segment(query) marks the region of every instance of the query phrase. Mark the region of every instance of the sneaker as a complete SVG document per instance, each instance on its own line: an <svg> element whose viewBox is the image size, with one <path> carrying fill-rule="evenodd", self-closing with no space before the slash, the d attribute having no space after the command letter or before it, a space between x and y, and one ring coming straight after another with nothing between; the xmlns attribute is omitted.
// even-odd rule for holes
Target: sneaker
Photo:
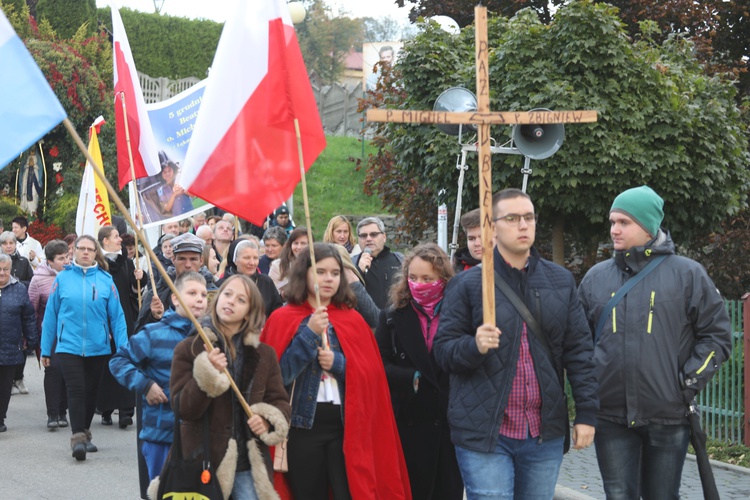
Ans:
<svg viewBox="0 0 750 500"><path fill-rule="evenodd" d="M47 428L50 429L54 429L59 427L58 416L56 415L49 415L48 417Z"/></svg>
<svg viewBox="0 0 750 500"><path fill-rule="evenodd" d="M58 418L57 422L59 427L63 428L64 427L68 427L69 424L65 414L63 412Z"/></svg>
<svg viewBox="0 0 750 500"><path fill-rule="evenodd" d="M14 384L12 386L11 391L11 395L15 395L20 394L20 393L17 387L14 382Z"/></svg>
<svg viewBox="0 0 750 500"><path fill-rule="evenodd" d="M29 394L29 392L24 383L22 379L20 380L14 381L14 385L17 389L20 394Z"/></svg>
<svg viewBox="0 0 750 500"><path fill-rule="evenodd" d="M112 414L106 415L103 414L101 418L101 424L106 426L110 426L113 425L113 421L111 415Z"/></svg>

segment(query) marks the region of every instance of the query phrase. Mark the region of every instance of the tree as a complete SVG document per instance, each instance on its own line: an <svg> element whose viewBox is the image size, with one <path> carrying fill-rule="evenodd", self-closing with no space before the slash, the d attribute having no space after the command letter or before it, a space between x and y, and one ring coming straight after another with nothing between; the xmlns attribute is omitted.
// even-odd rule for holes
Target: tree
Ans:
<svg viewBox="0 0 750 500"><path fill-rule="evenodd" d="M364 40L367 42L385 42L401 40L403 38L403 28L395 18L391 17L384 17L378 18L366 17L362 19L364 34Z"/></svg>
<svg viewBox="0 0 750 500"><path fill-rule="evenodd" d="M96 14L97 12L95 0L37 0L35 18L40 22L46 18L58 34L63 38L70 38L77 32L82 25L87 24L89 32L93 32L96 26Z"/></svg>
<svg viewBox="0 0 750 500"><path fill-rule="evenodd" d="M116 179L116 164L113 108L112 55L110 41L103 35L87 36L83 27L70 39L61 39L45 20L38 25L25 4L19 12L9 5L0 3L0 5L43 73L79 134L85 140L88 128L100 114L110 123L103 128L100 138L105 171L109 179ZM85 159L63 126L59 124L44 137L44 152L46 156L48 214L55 214L54 222L70 232L74 231L75 213ZM18 165L12 163L0 172L0 185L13 185ZM60 185L56 181L52 162L62 162L62 169L60 174L64 180ZM102 67L110 79L104 80L97 70L96 64ZM55 193L59 186L64 188L64 194Z"/></svg>
<svg viewBox="0 0 750 500"><path fill-rule="evenodd" d="M732 71L737 79L740 96L750 95L750 75L747 70L748 57L750 56L750 0L725 1L721 0L611 0L607 2L620 9L620 16L626 24L629 34L634 37L639 36L639 22L650 20L656 23L659 33L654 35L654 39L663 40L671 34L678 33L694 42L699 59L706 64L706 73L711 74Z"/></svg>
<svg viewBox="0 0 750 500"><path fill-rule="evenodd" d="M332 17L330 8L325 5L322 0L315 0L306 6L307 14L305 22L296 26L298 38L301 50L308 72L314 72L323 84L329 84L337 81L344 69L344 60L350 49L354 46L361 47L363 38L363 28L360 20L354 20L347 17Z"/></svg>
<svg viewBox="0 0 750 500"><path fill-rule="evenodd" d="M398 6L403 7L407 2L415 5L410 12L410 19L414 22L420 17L429 17L439 15L445 15L454 19L461 28L473 24L474 16L474 8L477 4L476 0L395 0ZM482 3L490 13L507 17L511 17L518 11L524 8L532 8L539 14L544 23L549 23L552 17L550 6L560 6L567 0L487 0Z"/></svg>
<svg viewBox="0 0 750 500"><path fill-rule="evenodd" d="M606 235L606 217L613 198L625 188L647 183L663 196L667 204L665 224L680 243L687 243L745 205L749 184L747 143L734 99L735 87L718 77L706 77L696 59L690 42L673 35L660 45L648 36L657 29L651 22L644 25L643 39L632 45L614 7L581 0L561 8L550 25L544 25L533 10L520 11L513 19L491 18L489 25L491 103L494 110L526 110L541 107L553 109L598 109L599 123L566 126L566 140L561 150L546 160L531 163L535 171L528 186L544 224L552 228L557 250L561 247L563 229L589 248ZM381 153L368 159L368 172L379 172L371 177L369 187L381 195L393 213L409 214L407 228L416 237L431 224L440 189L445 189L448 206L455 205L457 172L453 167L459 148L456 139L442 134L430 126L391 124L378 127L383 138ZM408 109L431 109L436 97L446 88L461 84L474 89L473 29L469 27L454 37L431 25L406 45L396 68L400 85L369 96L373 100ZM493 156L493 189L521 185L521 158L509 155ZM474 156L465 180L464 205L468 209L478 206L476 160ZM419 179L420 201L410 204L402 183L390 181L398 179ZM493 137L502 145L510 136L509 127L492 127Z"/></svg>

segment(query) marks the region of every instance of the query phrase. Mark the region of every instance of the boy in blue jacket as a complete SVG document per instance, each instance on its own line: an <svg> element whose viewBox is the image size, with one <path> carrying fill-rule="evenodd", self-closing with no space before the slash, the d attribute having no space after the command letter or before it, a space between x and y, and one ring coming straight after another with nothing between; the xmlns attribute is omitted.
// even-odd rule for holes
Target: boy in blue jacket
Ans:
<svg viewBox="0 0 750 500"><path fill-rule="evenodd" d="M112 374L119 383L131 390L135 390L143 397L142 427L139 437L143 442L141 451L145 459L150 480L159 475L164 464L173 440L174 416L170 403L169 386L172 359L175 346L191 333L192 325L184 309L180 306L176 296L172 293L172 302L176 308L167 310L159 322L146 325L140 332L130 338L128 344L120 347L110 361L110 369ZM183 300L196 318L202 317L207 309L207 291L205 278L197 272L185 272L176 279L175 286Z"/></svg>

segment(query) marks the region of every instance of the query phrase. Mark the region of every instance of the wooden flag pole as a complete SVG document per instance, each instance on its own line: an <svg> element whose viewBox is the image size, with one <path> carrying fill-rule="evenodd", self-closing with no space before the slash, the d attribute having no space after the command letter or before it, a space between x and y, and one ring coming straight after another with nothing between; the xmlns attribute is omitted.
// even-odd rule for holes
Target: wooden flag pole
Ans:
<svg viewBox="0 0 750 500"><path fill-rule="evenodd" d="M306 224L311 260L311 266L313 274L316 278L314 287L316 299L316 309L321 307L319 288L317 281L317 269L315 256L313 239L309 209L309 205L306 181L306 174L304 166L304 162L299 123L296 117L294 121L298 152L300 168L303 196L303 201L305 214ZM324 349L329 350L329 341L327 331L321 332L321 338Z"/></svg>
<svg viewBox="0 0 750 500"><path fill-rule="evenodd" d="M146 241L141 231L120 199L117 193L107 179L101 166L92 158L69 118L64 118L63 123L68 132L84 155L91 164L95 173L104 184L111 198L140 239ZM145 245L144 248L155 264L163 279L194 326L206 346L212 350L213 346L200 324L184 301L161 263L156 257L149 245ZM222 373L226 375L237 398L248 417L252 417L253 413L239 388L236 384L228 370L224 368Z"/></svg>
<svg viewBox="0 0 750 500"><path fill-rule="evenodd" d="M136 206L136 210L139 227L143 227L143 218L137 188L131 142L129 130L129 124L127 118L127 113L125 97L125 93L121 91L119 94L122 103L123 115L125 118L125 131L131 178L131 188L133 189ZM153 290L156 294L155 278L154 280L153 271L149 262L149 267L148 272ZM135 267L139 269L138 254L138 245L139 239L138 232L136 232L135 240L136 256ZM137 287L139 310L142 302L140 280L138 280Z"/></svg>

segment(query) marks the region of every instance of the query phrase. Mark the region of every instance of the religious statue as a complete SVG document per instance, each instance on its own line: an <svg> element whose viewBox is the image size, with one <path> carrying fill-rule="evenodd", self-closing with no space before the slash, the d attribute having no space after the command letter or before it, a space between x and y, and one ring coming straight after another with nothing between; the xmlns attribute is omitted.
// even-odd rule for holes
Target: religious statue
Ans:
<svg viewBox="0 0 750 500"><path fill-rule="evenodd" d="M28 156L23 162L19 169L17 190L20 200L20 208L30 214L36 214L38 207L39 201L43 194L44 173L42 170L37 152L33 148L29 150Z"/></svg>

